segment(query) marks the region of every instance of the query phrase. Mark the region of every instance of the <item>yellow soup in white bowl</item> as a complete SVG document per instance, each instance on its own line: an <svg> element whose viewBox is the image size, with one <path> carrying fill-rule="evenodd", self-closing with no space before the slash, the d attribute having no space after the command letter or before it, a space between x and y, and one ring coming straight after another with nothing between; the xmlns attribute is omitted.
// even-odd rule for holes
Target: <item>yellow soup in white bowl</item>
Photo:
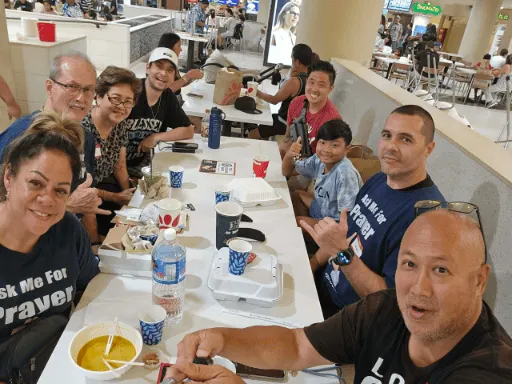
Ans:
<svg viewBox="0 0 512 384"><path fill-rule="evenodd" d="M118 322L116 328L116 323L112 322L104 322L84 327L74 337L71 342L69 349L69 353L74 366L82 372L87 377L92 379L104 381L114 379L116 374L121 375L127 372L132 366L113 363L109 363L114 369L115 373L109 370L103 362L102 358L132 362L138 358L142 350L143 343L142 338L138 330L124 323ZM108 337L112 332L115 336L108 356L104 356L105 347L107 343Z"/></svg>

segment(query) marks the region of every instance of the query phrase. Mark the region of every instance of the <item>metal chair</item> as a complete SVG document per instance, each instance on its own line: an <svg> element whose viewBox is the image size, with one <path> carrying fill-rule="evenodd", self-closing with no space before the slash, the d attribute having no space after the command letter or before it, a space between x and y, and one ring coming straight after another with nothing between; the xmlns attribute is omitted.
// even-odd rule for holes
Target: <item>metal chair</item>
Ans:
<svg viewBox="0 0 512 384"><path fill-rule="evenodd" d="M393 63L391 68L390 73L389 79L395 79L395 84L396 84L398 80L402 80L404 85L404 86L408 83L410 72L409 68L410 69L408 64L397 63Z"/></svg>
<svg viewBox="0 0 512 384"><path fill-rule="evenodd" d="M475 101L476 99L476 90L481 89L480 90L484 91L488 89L492 83L494 79L494 75L492 74L491 70L479 70L473 77L469 86L469 89L464 100L464 104L466 103L471 91L471 89L475 89ZM478 104L483 96L483 91L478 100Z"/></svg>

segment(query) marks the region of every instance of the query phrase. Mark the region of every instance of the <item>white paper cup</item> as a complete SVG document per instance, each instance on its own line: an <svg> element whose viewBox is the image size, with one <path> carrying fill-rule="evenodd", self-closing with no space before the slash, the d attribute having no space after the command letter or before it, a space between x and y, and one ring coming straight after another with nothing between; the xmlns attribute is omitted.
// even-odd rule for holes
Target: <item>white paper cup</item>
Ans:
<svg viewBox="0 0 512 384"><path fill-rule="evenodd" d="M166 198L154 203L158 210L159 222L159 228L162 229L173 228L177 228L179 224L180 216L182 208L182 202L176 199L170 198Z"/></svg>
<svg viewBox="0 0 512 384"><path fill-rule="evenodd" d="M165 324L165 320L167 316L166 310L162 307L158 305L152 305L147 307L140 311L138 315L139 319L139 323L141 328L141 332L144 344L149 345L154 345L159 344L162 338L163 330Z"/></svg>
<svg viewBox="0 0 512 384"><path fill-rule="evenodd" d="M229 242L229 273L235 275L242 275L245 271L248 261L249 254L252 250L252 246L248 241L235 239Z"/></svg>
<svg viewBox="0 0 512 384"><path fill-rule="evenodd" d="M257 95L258 86L259 84L257 83L259 82L251 81L247 83L247 95L256 99Z"/></svg>

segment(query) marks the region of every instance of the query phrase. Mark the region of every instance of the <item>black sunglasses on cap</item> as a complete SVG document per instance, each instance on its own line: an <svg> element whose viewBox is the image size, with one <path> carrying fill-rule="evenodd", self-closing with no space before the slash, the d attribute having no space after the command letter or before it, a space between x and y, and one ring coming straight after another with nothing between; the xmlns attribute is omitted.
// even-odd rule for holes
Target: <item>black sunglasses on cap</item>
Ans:
<svg viewBox="0 0 512 384"><path fill-rule="evenodd" d="M431 210L440 209L444 209L462 214L470 215L475 211L478 220L478 224L481 232L484 244L485 258L484 263L487 263L487 248L480 215L478 206L471 203L465 202L444 202L433 200L423 200L417 202L414 207L415 209L415 218L424 213Z"/></svg>

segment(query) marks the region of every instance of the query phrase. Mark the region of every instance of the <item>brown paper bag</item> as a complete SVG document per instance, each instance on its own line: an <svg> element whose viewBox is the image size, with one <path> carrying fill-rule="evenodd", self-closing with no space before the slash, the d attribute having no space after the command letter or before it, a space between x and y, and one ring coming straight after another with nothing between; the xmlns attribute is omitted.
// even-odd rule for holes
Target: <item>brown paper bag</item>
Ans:
<svg viewBox="0 0 512 384"><path fill-rule="evenodd" d="M215 83L213 100L215 104L222 105L230 105L234 104L236 99L239 97L242 86L242 82L243 76L242 72L237 71L233 69L229 69L223 68L217 75L216 81Z"/></svg>
<svg viewBox="0 0 512 384"><path fill-rule="evenodd" d="M368 147L361 145L355 145L348 152L347 156L360 174L363 182L364 183L373 176L377 173L381 171L381 166L378 157L373 155L373 151Z"/></svg>

